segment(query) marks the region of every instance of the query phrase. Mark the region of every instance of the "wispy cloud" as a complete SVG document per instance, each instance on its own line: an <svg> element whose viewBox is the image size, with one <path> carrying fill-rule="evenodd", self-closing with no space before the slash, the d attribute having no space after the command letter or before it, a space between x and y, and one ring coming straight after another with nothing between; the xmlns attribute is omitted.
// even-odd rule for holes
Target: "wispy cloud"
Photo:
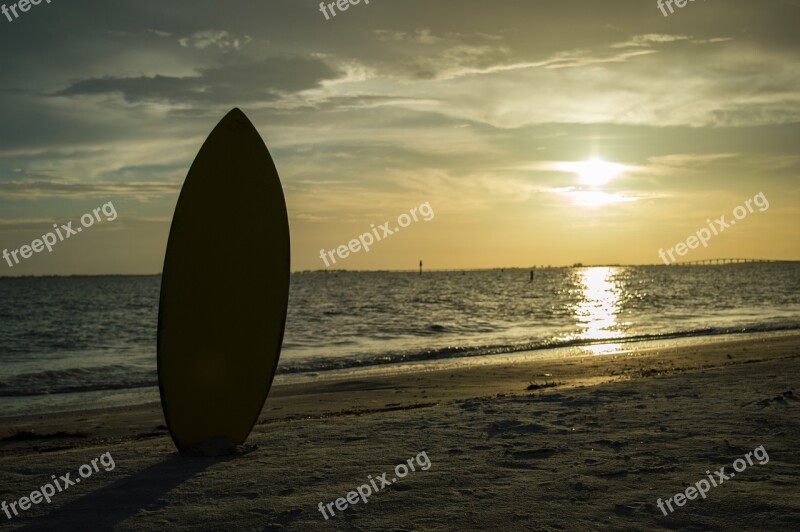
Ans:
<svg viewBox="0 0 800 532"><path fill-rule="evenodd" d="M0 181L0 199L11 200L36 200L55 197L69 199L82 199L88 197L102 197L121 196L140 201L144 201L167 194L176 194L180 189L180 184L147 182L139 183L107 183L73 182L55 179L37 178L29 178L22 180L14 180Z"/></svg>
<svg viewBox="0 0 800 532"><path fill-rule="evenodd" d="M676 42L689 40L690 36L680 35L674 35L650 33L652 34L646 34L633 36L630 40L624 42L612 44L610 48L645 47L654 44Z"/></svg>
<svg viewBox="0 0 800 532"><path fill-rule="evenodd" d="M423 29L410 32L387 30L379 30L374 31L380 40L387 41L404 41L419 44L434 44L444 41L444 39L433 35L429 29Z"/></svg>
<svg viewBox="0 0 800 532"><path fill-rule="evenodd" d="M210 46L214 46L224 51L231 50L239 50L242 46L247 44L253 40L248 34L241 38L232 36L229 32L222 30L206 30L204 31L196 32L187 37L179 38L179 44L183 47L192 47L200 49L204 49Z"/></svg>

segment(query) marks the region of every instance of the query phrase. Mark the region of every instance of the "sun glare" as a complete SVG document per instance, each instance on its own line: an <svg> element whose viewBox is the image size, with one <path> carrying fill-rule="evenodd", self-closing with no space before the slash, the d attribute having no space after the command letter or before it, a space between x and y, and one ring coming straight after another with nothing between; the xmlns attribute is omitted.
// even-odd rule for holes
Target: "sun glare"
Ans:
<svg viewBox="0 0 800 532"><path fill-rule="evenodd" d="M579 178L579 183L585 186L598 187L606 184L629 168L622 164L607 162L597 157L593 157L586 161L558 163L557 168L560 170L577 174Z"/></svg>
<svg viewBox="0 0 800 532"><path fill-rule="evenodd" d="M623 173L634 168L623 164L608 162L597 157L593 157L585 161L559 162L549 167L561 171L576 174L578 178L578 186L570 186L552 190L563 196L570 197L576 206L595 208L617 203L636 201L636 198L628 197L619 193L605 192L599 189Z"/></svg>

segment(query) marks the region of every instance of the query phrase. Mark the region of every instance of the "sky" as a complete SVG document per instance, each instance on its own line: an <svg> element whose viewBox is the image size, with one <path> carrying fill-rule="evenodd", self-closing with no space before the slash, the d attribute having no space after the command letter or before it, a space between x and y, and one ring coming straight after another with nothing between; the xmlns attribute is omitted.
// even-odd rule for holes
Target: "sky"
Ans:
<svg viewBox="0 0 800 532"><path fill-rule="evenodd" d="M800 259L798 229L800 110L800 0L694 1L664 17L655 0L445 0L372 0L325 17L318 2L306 0L52 1L0 22L0 249L16 250L54 229L112 202L116 215L26 258L0 260L0 275L149 274L161 272L172 213L189 166L214 125L234 106L243 110L261 133L281 175L290 219L293 271L325 269L320 250L332 250L427 202L435 216L414 222L387 238L331 266L346 269L415 269L420 259L428 270L585 264L663 264L658 251L671 249L724 215L729 224L735 208L761 193L765 204L675 260L722 258Z"/></svg>

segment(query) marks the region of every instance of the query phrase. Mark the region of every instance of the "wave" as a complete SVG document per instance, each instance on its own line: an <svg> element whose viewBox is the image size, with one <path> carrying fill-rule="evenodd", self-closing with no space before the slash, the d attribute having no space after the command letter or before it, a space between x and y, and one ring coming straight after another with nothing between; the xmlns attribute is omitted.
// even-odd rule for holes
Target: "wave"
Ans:
<svg viewBox="0 0 800 532"><path fill-rule="evenodd" d="M758 325L743 327L714 327L667 333L634 335L624 337L597 339L551 339L539 341L509 344L500 344L477 346L453 346L435 349L389 352L368 356L354 357L316 357L312 359L293 361L282 360L277 372L290 374L348 369L381 365L441 360L455 358L510 354L518 352L543 350L568 347L615 343L619 344L646 341L759 332L773 332L795 330L800 330L800 324L795 322L780 324Z"/></svg>
<svg viewBox="0 0 800 532"><path fill-rule="evenodd" d="M151 370L138 369L120 365L107 365L105 366L72 368L25 373L8 377L0 381L0 397L13 397L58 394L106 390L129 389L153 386L157 385L157 374L155 368Z"/></svg>
<svg viewBox="0 0 800 532"><path fill-rule="evenodd" d="M630 343L634 342L743 333L800 330L800 324L783 322L742 327L715 327L668 333L635 335L626 337L599 339L557 339L509 344L500 344L477 346L452 346L435 349L386 352L368 356L354 357L316 357L311 359L293 360L282 359L277 370L277 374L311 373L382 365L441 360L454 358L509 354L519 352L608 343ZM156 368L147 369L122 365L106 365L102 366L50 370L14 375L0 381L0 397L15 397L152 387L158 385Z"/></svg>

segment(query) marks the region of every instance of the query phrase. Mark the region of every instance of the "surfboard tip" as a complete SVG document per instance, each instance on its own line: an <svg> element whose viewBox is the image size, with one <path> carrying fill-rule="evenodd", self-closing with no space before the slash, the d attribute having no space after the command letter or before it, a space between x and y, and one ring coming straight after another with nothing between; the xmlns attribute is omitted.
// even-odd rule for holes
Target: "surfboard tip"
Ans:
<svg viewBox="0 0 800 532"><path fill-rule="evenodd" d="M238 107L234 107L224 116L220 122L220 124L235 124L249 128L255 129L255 127L250 120L242 110Z"/></svg>

